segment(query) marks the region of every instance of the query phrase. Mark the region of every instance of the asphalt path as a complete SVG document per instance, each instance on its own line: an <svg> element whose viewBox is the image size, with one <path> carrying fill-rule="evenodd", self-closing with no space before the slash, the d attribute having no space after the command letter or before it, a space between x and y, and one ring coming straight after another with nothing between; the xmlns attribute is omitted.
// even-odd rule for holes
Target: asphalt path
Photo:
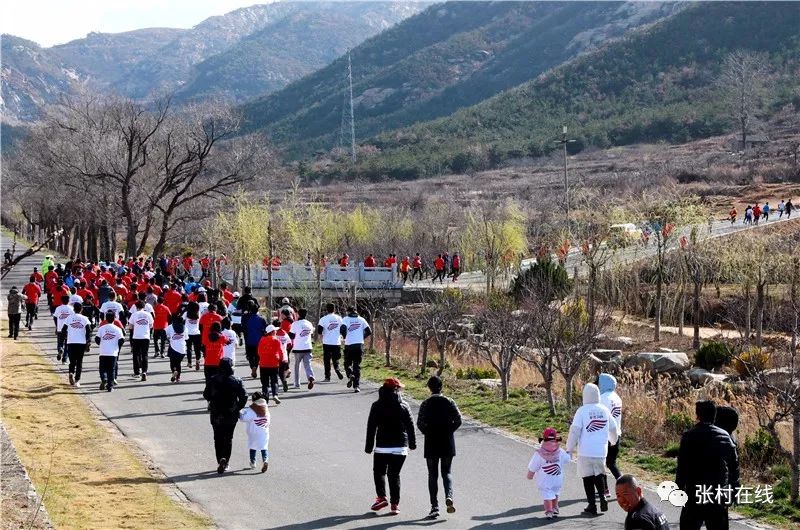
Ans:
<svg viewBox="0 0 800 530"><path fill-rule="evenodd" d="M397 517L368 510L375 496L372 475L372 456L364 453L366 422L370 406L377 396L377 387L366 383L361 394L351 393L342 382L320 383L312 390L293 390L282 396L283 404L271 407L270 467L266 475L249 469L245 429L240 425L236 430L230 472L217 475L211 428L202 395L203 372L185 371L180 384L170 384L168 359L151 360L146 383L133 378L130 348L126 343L121 356L118 389L111 393L98 390L97 351L95 347L85 357L80 390L68 386L66 366L56 360L54 327L43 301L32 331L21 330L20 339L34 345L62 375L65 392L79 392L149 455L155 465L192 501L209 514L220 528L236 529L409 528L430 526L445 529L506 529L517 528L594 529L623 529L624 513L612 500L609 512L597 517L581 516L585 501L574 463L568 467L561 499L561 516L555 520L545 520L535 483L524 478L534 445L467 420L456 436L458 452L453 469L457 512L433 521L424 520L429 510L426 467L422 453L423 439L419 433L419 449L410 453L402 472L401 513ZM21 288L33 267L41 264L42 253L18 263L2 283L3 299L12 285ZM257 390L261 384L248 377L243 354L239 351L236 373L244 378L248 393ZM676 529L679 511L648 491L647 497L661 506ZM10 241L3 236L0 245L10 249ZM749 528L745 523L732 523L734 529ZM418 407L412 403L415 418Z"/></svg>

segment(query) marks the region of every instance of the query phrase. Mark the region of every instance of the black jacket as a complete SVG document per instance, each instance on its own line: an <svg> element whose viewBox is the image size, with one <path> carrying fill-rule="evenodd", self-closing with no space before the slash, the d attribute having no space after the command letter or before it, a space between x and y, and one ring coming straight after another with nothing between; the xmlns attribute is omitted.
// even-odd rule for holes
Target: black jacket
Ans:
<svg viewBox="0 0 800 530"><path fill-rule="evenodd" d="M231 423L238 421L239 411L247 404L247 394L242 380L234 376L229 360L223 359L220 363L219 372L210 379L203 393L203 397L210 402L210 419L212 424Z"/></svg>
<svg viewBox="0 0 800 530"><path fill-rule="evenodd" d="M382 386L379 390L379 399L372 404L368 420L365 450L369 454L374 447L391 448L408 446L411 450L416 449L415 429L410 409L407 403L391 389Z"/></svg>
<svg viewBox="0 0 800 530"><path fill-rule="evenodd" d="M418 428L425 435L424 458L440 457L451 457L456 455L454 433L460 426L462 422L460 411L453 400L440 394L434 394L423 402L420 407L417 424Z"/></svg>
<svg viewBox="0 0 800 530"><path fill-rule="evenodd" d="M709 423L699 423L682 435L677 462L676 482L679 488L685 491L688 495L690 505L696 501L697 486L725 486L729 485L734 488L739 487L739 467L736 447L726 431Z"/></svg>

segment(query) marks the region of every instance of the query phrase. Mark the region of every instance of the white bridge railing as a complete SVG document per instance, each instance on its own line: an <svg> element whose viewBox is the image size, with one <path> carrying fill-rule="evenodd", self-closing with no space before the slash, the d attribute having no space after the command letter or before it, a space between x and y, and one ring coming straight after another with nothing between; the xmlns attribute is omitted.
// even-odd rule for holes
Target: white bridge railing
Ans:
<svg viewBox="0 0 800 530"><path fill-rule="evenodd" d="M390 268L384 267L364 267L363 262L352 266L344 267L337 265L327 265L323 270L321 276L322 289L338 290L351 289L355 286L364 289L402 289L403 283L398 277L396 264ZM315 268L293 263L289 263L272 268L273 288L308 289L316 289L317 279ZM268 288L268 272L267 267L261 265L251 266L252 288ZM227 281L232 281L232 269L223 265L220 275ZM199 279L200 271L198 266L197 271L193 271Z"/></svg>

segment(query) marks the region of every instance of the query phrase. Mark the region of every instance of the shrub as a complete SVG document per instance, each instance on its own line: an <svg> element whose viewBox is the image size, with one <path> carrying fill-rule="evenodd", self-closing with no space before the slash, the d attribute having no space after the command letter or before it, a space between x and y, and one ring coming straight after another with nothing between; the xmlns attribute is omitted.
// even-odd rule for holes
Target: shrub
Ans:
<svg viewBox="0 0 800 530"><path fill-rule="evenodd" d="M775 461L778 454L776 443L772 436L765 429L760 429L754 434L745 438L743 455L753 468L764 468Z"/></svg>
<svg viewBox="0 0 800 530"><path fill-rule="evenodd" d="M770 356L768 352L761 348L757 347L751 347L750 349L742 352L739 356L734 359L733 364L736 371L740 376L745 377L764 370L769 367Z"/></svg>
<svg viewBox="0 0 800 530"><path fill-rule="evenodd" d="M663 455L665 457L669 457L674 458L678 456L680 445L679 443L670 443L665 447Z"/></svg>
<svg viewBox="0 0 800 530"><path fill-rule="evenodd" d="M471 379L475 380L484 379L493 379L497 378L496 372L492 369L477 367L470 367L466 369L459 368L456 372L456 379Z"/></svg>
<svg viewBox="0 0 800 530"><path fill-rule="evenodd" d="M695 355L695 365L707 370L712 370L717 369L730 363L733 357L733 352L729 346L722 342L712 341L704 344L698 349Z"/></svg>
<svg viewBox="0 0 800 530"><path fill-rule="evenodd" d="M563 299L572 289L572 283L564 267L550 259L538 260L533 266L520 272L518 276L513 279L511 286L511 293L517 300L521 299L531 292L535 292L544 297L547 302L557 299Z"/></svg>
<svg viewBox="0 0 800 530"><path fill-rule="evenodd" d="M695 423L691 417L686 414L681 412L675 413L667 413L664 423L665 428L678 436L693 426Z"/></svg>

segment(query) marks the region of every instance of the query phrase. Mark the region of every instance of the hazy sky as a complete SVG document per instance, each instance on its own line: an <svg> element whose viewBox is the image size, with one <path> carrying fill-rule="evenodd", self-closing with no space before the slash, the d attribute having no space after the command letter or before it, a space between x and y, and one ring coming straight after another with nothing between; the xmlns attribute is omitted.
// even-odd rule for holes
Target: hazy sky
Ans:
<svg viewBox="0 0 800 530"><path fill-rule="evenodd" d="M83 37L92 31L113 33L148 27L165 27L190 28L210 16L224 14L237 8L258 4L270 3L270 0L32 0L12 1L4 0L0 9L0 32L7 33L32 40L46 47Z"/></svg>

